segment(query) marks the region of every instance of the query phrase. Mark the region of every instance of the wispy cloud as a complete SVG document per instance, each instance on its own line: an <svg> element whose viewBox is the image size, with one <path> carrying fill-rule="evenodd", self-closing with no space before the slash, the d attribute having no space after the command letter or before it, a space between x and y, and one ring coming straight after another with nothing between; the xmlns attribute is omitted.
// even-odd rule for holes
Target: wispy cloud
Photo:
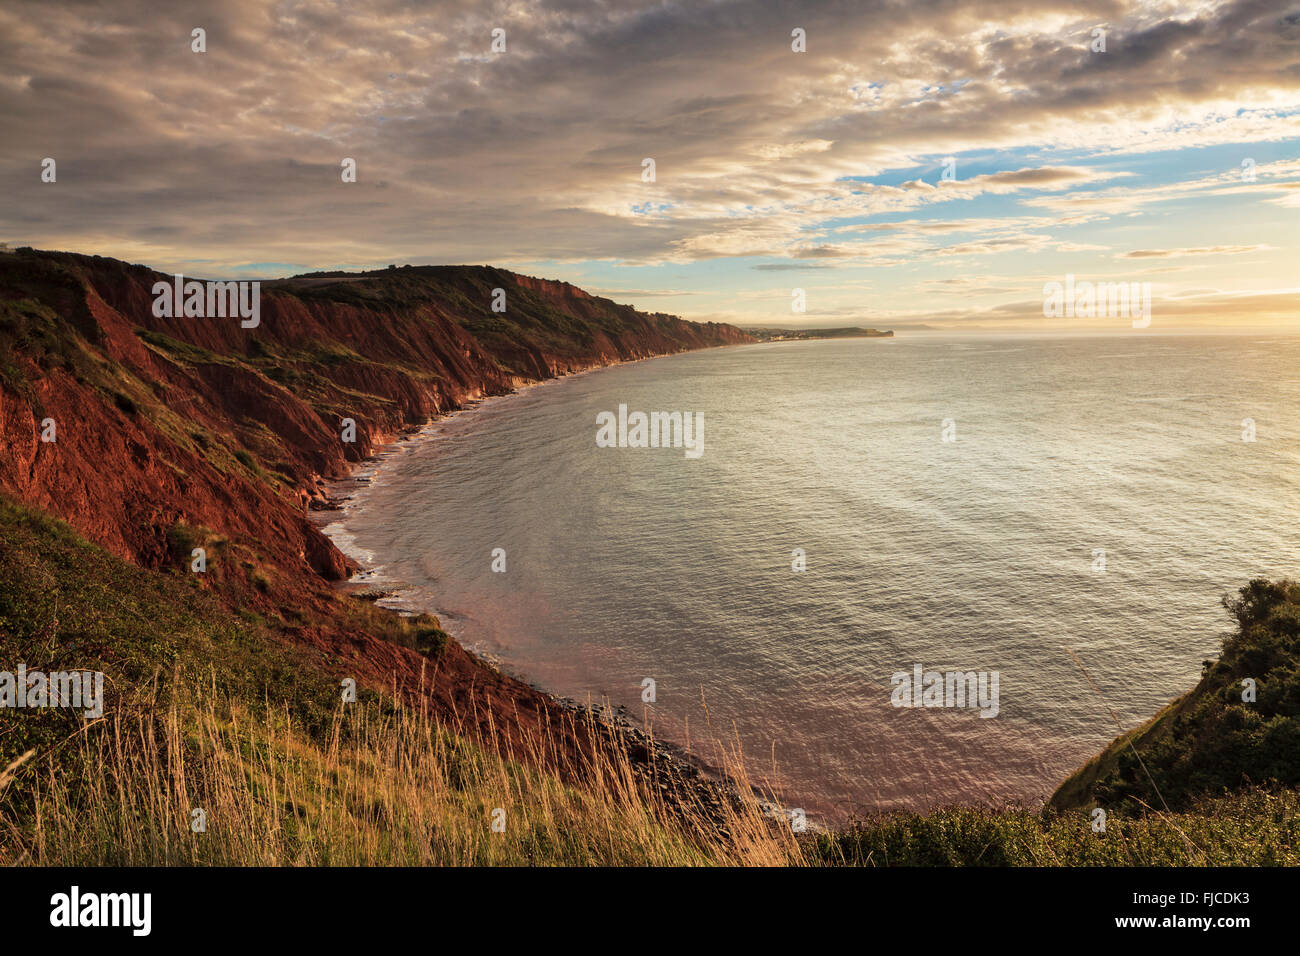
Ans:
<svg viewBox="0 0 1300 956"><path fill-rule="evenodd" d="M1252 245L1250 246L1218 246L1194 248L1159 249L1150 249L1134 250L1119 254L1116 258L1136 259L1196 257L1238 255L1273 248L1265 245Z"/></svg>

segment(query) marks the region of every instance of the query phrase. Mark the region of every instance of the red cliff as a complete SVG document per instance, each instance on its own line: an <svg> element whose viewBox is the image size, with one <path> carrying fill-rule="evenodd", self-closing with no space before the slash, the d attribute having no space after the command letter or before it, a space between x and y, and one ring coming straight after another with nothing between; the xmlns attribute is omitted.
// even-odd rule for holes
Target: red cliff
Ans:
<svg viewBox="0 0 1300 956"><path fill-rule="evenodd" d="M340 476L393 435L478 397L504 393L521 384L624 360L751 340L733 326L689 323L673 316L643 313L560 282L525 277L490 267L409 267L358 274L318 274L262 283L258 327L242 328L239 318L156 317L152 287L173 277L109 258L20 250L0 256L0 492L67 520L87 538L124 559L161 573L186 575L195 545L210 553L201 585L236 607L284 620L283 636L378 683L416 675L425 660L414 649L393 646L358 627L355 610L327 582L347 576L349 563L306 516L325 479ZM454 646L442 658L444 704L463 706L470 685L524 722L519 707L541 722L549 706L526 688L489 673ZM341 440L344 419L355 422L355 442ZM504 291L505 312L491 309L496 290Z"/></svg>

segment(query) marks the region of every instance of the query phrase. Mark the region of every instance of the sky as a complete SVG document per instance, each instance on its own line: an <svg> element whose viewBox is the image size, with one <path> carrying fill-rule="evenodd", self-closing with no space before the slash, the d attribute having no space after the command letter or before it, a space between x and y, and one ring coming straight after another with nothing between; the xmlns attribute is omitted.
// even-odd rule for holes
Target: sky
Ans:
<svg viewBox="0 0 1300 956"><path fill-rule="evenodd" d="M1150 327L1300 328L1300 0L1189 3L929 0L786 3L774 0L625 3L606 0L265 2L5 0L0 15L0 242L110 256L203 278L266 278L322 269L366 269L395 264L485 263L571 283L643 309L744 325L1003 328L1130 328L1129 315L1045 316L1047 283L1150 283ZM355 182L344 182L345 159L355 160Z"/></svg>

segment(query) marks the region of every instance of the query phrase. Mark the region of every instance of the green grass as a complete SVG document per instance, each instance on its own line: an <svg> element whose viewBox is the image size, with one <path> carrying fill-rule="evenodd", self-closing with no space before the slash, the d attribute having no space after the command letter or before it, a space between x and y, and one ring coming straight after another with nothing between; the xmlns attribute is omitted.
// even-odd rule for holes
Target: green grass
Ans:
<svg viewBox="0 0 1300 956"><path fill-rule="evenodd" d="M1194 802L1182 813L1108 812L1104 832L1094 832L1092 815L1083 811L1059 813L1012 808L946 808L925 814L897 813L863 821L838 833L820 835L808 848L809 859L828 865L903 866L1231 866L1300 865L1300 790L1257 790Z"/></svg>
<svg viewBox="0 0 1300 956"><path fill-rule="evenodd" d="M272 626L242 619L206 590L188 570L192 546L209 546L209 574L221 565L225 545L204 529L175 526L170 539L179 556L175 573L152 572L132 566L84 540L65 524L0 496L0 663L10 671L21 661L31 669L104 670L109 697L130 710L143 698L165 700L175 680L207 679L235 699L256 700L269 694L288 703L296 718L309 725L323 726L337 695L335 679L290 654L277 639ZM6 720L0 727L0 767L29 749L50 747L79 726L78 719L58 709L24 712L22 720Z"/></svg>

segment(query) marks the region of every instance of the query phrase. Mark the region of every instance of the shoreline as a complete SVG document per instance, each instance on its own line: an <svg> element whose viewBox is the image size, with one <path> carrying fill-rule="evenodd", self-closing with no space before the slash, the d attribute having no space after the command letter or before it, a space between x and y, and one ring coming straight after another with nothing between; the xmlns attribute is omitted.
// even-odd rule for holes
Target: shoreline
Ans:
<svg viewBox="0 0 1300 956"><path fill-rule="evenodd" d="M491 402L516 396L532 389L607 370L707 349L690 349L588 367L516 385L509 392L472 399L421 424L408 426L381 443L354 465L345 476L316 482L322 498L313 499L307 517L357 569L345 580L335 583L335 589L402 618L424 613L442 619L437 609L423 609L410 605L384 604L388 600L399 600L407 585L377 586L364 578L379 568L372 553L357 547L348 535L335 536L329 529L345 522L346 503L353 499L388 461L418 446L438 440L432 429L461 414L470 413ZM497 658L468 647L460 634L447 632L466 654L513 684L542 695L563 711L601 730L607 742L627 748L633 764L648 773L666 778L656 785L672 791L672 800L686 800L698 807L716 808L723 798L737 803L742 785L722 768L715 766L682 744L655 736L623 705L612 706L608 701L586 702L556 693ZM758 799L762 812L774 820L784 817L784 810L769 796L751 785L750 794ZM806 832L813 834L824 828L809 815ZM760 342L710 347L727 348L766 344ZM715 822L720 822L720 814L712 813Z"/></svg>

